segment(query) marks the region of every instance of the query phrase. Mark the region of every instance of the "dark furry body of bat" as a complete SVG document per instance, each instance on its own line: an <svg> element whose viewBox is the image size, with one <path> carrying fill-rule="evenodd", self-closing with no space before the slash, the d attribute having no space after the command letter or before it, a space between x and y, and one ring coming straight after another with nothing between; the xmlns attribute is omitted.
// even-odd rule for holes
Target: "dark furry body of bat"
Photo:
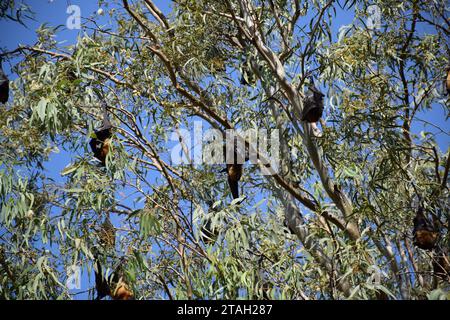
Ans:
<svg viewBox="0 0 450 320"><path fill-rule="evenodd" d="M414 240L414 244L418 247L425 250L432 250L435 246L437 242L439 234L430 223L425 215L422 207L420 207L414 219L414 227L413 232Z"/></svg>
<svg viewBox="0 0 450 320"><path fill-rule="evenodd" d="M228 182L232 195L234 199L239 198L239 185L238 183L242 176L243 166L242 164L227 164L227 168L226 169L228 177Z"/></svg>
<svg viewBox="0 0 450 320"><path fill-rule="evenodd" d="M96 266L95 275L95 279L97 295L96 300L100 300L109 295L113 300L130 300L134 299L133 293L129 288L127 284L123 281L123 277L119 275L122 273L120 266L115 270L111 277L107 278L103 275L101 265L97 257L95 261Z"/></svg>
<svg viewBox="0 0 450 320"><path fill-rule="evenodd" d="M110 150L110 145L111 141L110 139L112 134L111 132L111 128L105 128L107 129L102 129L95 132L96 137L91 139L90 143L89 143L93 153L96 158L101 161L102 165L105 166L106 162L106 158Z"/></svg>
<svg viewBox="0 0 450 320"><path fill-rule="evenodd" d="M317 122L322 117L324 108L323 97L324 99L324 94L317 89L314 85L311 78L312 83L307 92L304 102L304 108L302 114L302 121L306 121L310 123Z"/></svg>
<svg viewBox="0 0 450 320"><path fill-rule="evenodd" d="M449 70L447 72L446 82L445 86L446 84L447 94L449 94L450 96L450 67Z"/></svg>
<svg viewBox="0 0 450 320"><path fill-rule="evenodd" d="M2 68L0 64L0 103L4 103L3 104L7 102L9 98L9 81L5 74L4 73Z"/></svg>
<svg viewBox="0 0 450 320"><path fill-rule="evenodd" d="M97 294L96 300L100 300L107 296L111 296L110 284L109 282L102 273L102 268L100 263L98 259L97 260L96 258L95 263L96 271L94 268L95 279L95 283Z"/></svg>

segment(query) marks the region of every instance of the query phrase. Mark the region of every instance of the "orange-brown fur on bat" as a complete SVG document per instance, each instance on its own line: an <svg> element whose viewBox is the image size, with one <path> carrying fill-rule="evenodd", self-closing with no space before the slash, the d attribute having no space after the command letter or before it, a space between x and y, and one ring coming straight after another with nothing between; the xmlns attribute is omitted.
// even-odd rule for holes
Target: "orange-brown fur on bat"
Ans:
<svg viewBox="0 0 450 320"><path fill-rule="evenodd" d="M107 279L103 274L101 265L97 257L95 262L97 270L95 270L95 278L97 294L97 300L100 300L106 296L110 296L113 300L130 300L134 298L133 292L131 290L123 279L124 278L119 276L119 273L121 273L120 267L115 270L112 276ZM113 291L112 288L116 288Z"/></svg>
<svg viewBox="0 0 450 320"><path fill-rule="evenodd" d="M96 137L91 139L90 145L95 157L101 162L104 167L106 163L106 158L111 148L111 141L110 137L111 137L110 129L106 129L110 132L104 133L97 132Z"/></svg>
<svg viewBox="0 0 450 320"><path fill-rule="evenodd" d="M450 67L447 72L446 82L446 86L447 92L450 96Z"/></svg>
<svg viewBox="0 0 450 320"><path fill-rule="evenodd" d="M234 199L239 198L239 187L238 183L242 176L243 166L242 164L227 164L228 183L230 187L232 195Z"/></svg>
<svg viewBox="0 0 450 320"><path fill-rule="evenodd" d="M111 296L114 300L131 300L134 298L133 293L129 288L127 284L121 280L117 285L115 290L114 291Z"/></svg>
<svg viewBox="0 0 450 320"><path fill-rule="evenodd" d="M106 163L106 158L110 150L111 139L106 139L103 143L98 156L97 158L104 164Z"/></svg>
<svg viewBox="0 0 450 320"><path fill-rule="evenodd" d="M434 248L438 238L438 233L436 232L431 231L427 230L418 230L415 232L414 239L414 243L419 247L425 250L431 250Z"/></svg>
<svg viewBox="0 0 450 320"><path fill-rule="evenodd" d="M414 239L414 244L420 248L426 250L432 250L435 246L439 237L439 233L436 231L428 220L424 213L424 210L421 206L418 210L416 215L414 219L414 227L413 231Z"/></svg>

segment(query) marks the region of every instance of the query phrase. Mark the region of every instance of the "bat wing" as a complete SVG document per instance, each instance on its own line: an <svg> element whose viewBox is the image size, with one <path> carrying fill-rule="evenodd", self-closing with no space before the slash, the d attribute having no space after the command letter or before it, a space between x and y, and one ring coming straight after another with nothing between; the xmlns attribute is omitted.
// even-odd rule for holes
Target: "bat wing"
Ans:
<svg viewBox="0 0 450 320"><path fill-rule="evenodd" d="M97 140L98 139L94 138L90 140L89 144L91 148L92 152L94 152L94 154L96 153L98 149L97 144Z"/></svg>
<svg viewBox="0 0 450 320"><path fill-rule="evenodd" d="M450 70L449 68L447 75L446 81L446 85L447 93L450 94Z"/></svg>
<svg viewBox="0 0 450 320"><path fill-rule="evenodd" d="M109 284L107 280L102 273L102 269L100 263L97 258L95 263L97 270L94 270L95 276L95 282L97 294L97 300L100 300L109 295L110 295L110 288Z"/></svg>
<svg viewBox="0 0 450 320"><path fill-rule="evenodd" d="M234 199L239 198L239 188L238 181L234 180L229 177L228 178L228 182L232 195Z"/></svg>
<svg viewBox="0 0 450 320"><path fill-rule="evenodd" d="M102 128L96 131L95 133L97 137L97 139L101 141L105 141L105 140L110 138L112 134L111 129L111 127L102 127Z"/></svg>
<svg viewBox="0 0 450 320"><path fill-rule="evenodd" d="M0 103L5 103L8 101L9 97L9 81L3 74L3 77L0 71Z"/></svg>

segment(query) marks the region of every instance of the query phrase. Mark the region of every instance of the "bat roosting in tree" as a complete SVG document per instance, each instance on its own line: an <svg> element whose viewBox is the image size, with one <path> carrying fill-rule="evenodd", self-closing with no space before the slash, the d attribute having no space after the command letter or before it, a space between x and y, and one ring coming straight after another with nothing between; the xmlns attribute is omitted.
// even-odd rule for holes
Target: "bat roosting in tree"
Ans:
<svg viewBox="0 0 450 320"><path fill-rule="evenodd" d="M111 148L112 125L111 124L106 110L106 106L103 105L104 114L102 127L95 131L89 144L95 157L100 160L103 166L107 165L106 164L106 158Z"/></svg>
<svg viewBox="0 0 450 320"><path fill-rule="evenodd" d="M309 87L304 101L304 105L302 117L301 121L306 121L310 123L318 122L322 116L324 108L323 100L324 94L317 89L314 84L313 79L311 79L311 83Z"/></svg>
<svg viewBox="0 0 450 320"><path fill-rule="evenodd" d="M120 264L115 270L111 276L107 277L103 274L101 264L97 257L95 257L95 280L97 295L97 300L100 300L109 295L113 300L130 300L134 298L133 293L130 289L124 279L124 273Z"/></svg>
<svg viewBox="0 0 450 320"><path fill-rule="evenodd" d="M242 176L243 169L243 165L241 164L227 164L227 168L226 169L228 177L228 182L232 195L234 199L239 198L239 185L238 183Z"/></svg>
<svg viewBox="0 0 450 320"><path fill-rule="evenodd" d="M446 79L446 89L448 94L450 95L450 67L447 72Z"/></svg>
<svg viewBox="0 0 450 320"><path fill-rule="evenodd" d="M9 98L9 81L4 72L1 63L1 57L0 59L0 103L4 103L3 104L7 102Z"/></svg>
<svg viewBox="0 0 450 320"><path fill-rule="evenodd" d="M97 293L97 295L96 300L100 300L107 296L110 296L111 292L109 283L105 276L103 274L101 264L100 262L96 257L95 262L95 267L94 271L95 277L95 285Z"/></svg>
<svg viewBox="0 0 450 320"><path fill-rule="evenodd" d="M239 198L239 182L242 176L243 172L243 165L242 161L238 161L238 153L237 146L238 145L234 144L233 161L227 161L227 155L226 146L224 146L224 153L227 164L224 172L227 172L228 182L232 195L234 199ZM246 150L244 160L248 162L249 158Z"/></svg>
<svg viewBox="0 0 450 320"><path fill-rule="evenodd" d="M422 206L420 206L414 219L414 227L413 231L414 239L414 244L420 248L426 250L432 250L435 246L439 235L431 224L428 220L424 213L424 210Z"/></svg>

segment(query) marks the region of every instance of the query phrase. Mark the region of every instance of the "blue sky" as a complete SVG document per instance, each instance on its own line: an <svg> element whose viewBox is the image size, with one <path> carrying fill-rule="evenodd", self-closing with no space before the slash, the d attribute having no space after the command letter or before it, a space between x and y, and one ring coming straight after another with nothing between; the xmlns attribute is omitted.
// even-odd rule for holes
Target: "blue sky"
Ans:
<svg viewBox="0 0 450 320"><path fill-rule="evenodd" d="M96 13L99 8L96 1L87 0L81 1L55 0L32 0L27 2L31 7L35 13L35 21L29 20L26 21L27 27L8 21L0 21L0 30L2 30L2 35L0 39L0 46L3 50L7 51L15 49L20 44L33 44L36 40L35 30L43 23L53 26L64 26L57 35L56 40L63 45L67 45L75 43L80 31L78 30L68 30L65 26L68 15L66 11L69 5L78 5L81 9L81 13L83 17L90 17L97 20L100 25L108 24L109 15L98 16ZM441 150L445 152L449 145L450 139L448 133L448 125L446 122L446 109L435 107L432 111L418 114L417 118L425 121L417 121L412 125L413 132L418 133L423 130L434 132ZM47 174L59 183L65 181L60 175L61 170L71 162L72 156L63 151L52 154L51 158L46 164ZM351 23L353 19L351 14L338 11L338 15L333 19L336 34L340 26ZM169 1L160 0L155 2L166 14L169 10ZM84 273L82 283L82 291L86 289L88 279L86 273ZM16 77L10 73L9 65L4 65L5 70L12 80ZM434 127L425 122L434 123L443 129L444 133ZM86 294L75 297L78 298L87 298ZM427 29L422 29L421 32L427 32Z"/></svg>

